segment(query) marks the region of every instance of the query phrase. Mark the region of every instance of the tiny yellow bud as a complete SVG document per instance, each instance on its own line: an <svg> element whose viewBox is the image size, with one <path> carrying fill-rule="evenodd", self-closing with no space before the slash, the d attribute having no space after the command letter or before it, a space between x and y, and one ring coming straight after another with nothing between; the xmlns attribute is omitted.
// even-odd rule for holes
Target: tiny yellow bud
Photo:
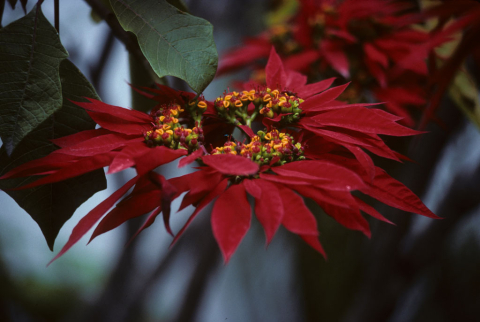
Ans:
<svg viewBox="0 0 480 322"><path fill-rule="evenodd" d="M162 122L164 121L165 117L166 116L161 115L163 116L160 116L159 120Z"/></svg>
<svg viewBox="0 0 480 322"><path fill-rule="evenodd" d="M207 108L207 103L204 101L200 101L197 105L198 107L203 109Z"/></svg>

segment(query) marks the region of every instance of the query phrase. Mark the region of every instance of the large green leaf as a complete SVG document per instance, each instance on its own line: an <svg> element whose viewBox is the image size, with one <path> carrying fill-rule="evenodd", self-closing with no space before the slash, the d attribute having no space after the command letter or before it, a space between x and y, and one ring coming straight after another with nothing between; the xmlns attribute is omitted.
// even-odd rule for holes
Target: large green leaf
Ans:
<svg viewBox="0 0 480 322"><path fill-rule="evenodd" d="M0 136L9 155L22 140L22 139L62 106L61 86L58 71L60 62L66 58L68 54L62 45L55 29L46 19L40 9L35 7L29 14L0 30Z"/></svg>
<svg viewBox="0 0 480 322"><path fill-rule="evenodd" d="M89 97L99 99L92 86L75 66L69 60L63 60L60 66L60 76L62 81L63 107L43 122L26 136L9 157L4 146L0 149L0 174L4 174L11 169L28 161L40 158L47 155L57 148L48 140L95 128L95 124L84 110L68 100L81 101L86 99L82 97ZM12 191L7 189L21 186L33 181L33 178L21 178L5 180L0 180L0 189L4 190L24 209L30 214L40 227L50 248L52 249L56 236L63 225L80 205L98 191L106 188L105 172L101 169L94 172L58 183L45 185L25 190Z"/></svg>
<svg viewBox="0 0 480 322"><path fill-rule="evenodd" d="M198 93L202 92L215 76L218 60L218 56L213 38L213 26L205 20L191 15L180 10L171 5L164 0L147 0L143 1L131 0L110 0L111 4L120 23L125 30L133 32L137 37L142 51L159 77L169 75L178 77L186 81L194 91Z"/></svg>

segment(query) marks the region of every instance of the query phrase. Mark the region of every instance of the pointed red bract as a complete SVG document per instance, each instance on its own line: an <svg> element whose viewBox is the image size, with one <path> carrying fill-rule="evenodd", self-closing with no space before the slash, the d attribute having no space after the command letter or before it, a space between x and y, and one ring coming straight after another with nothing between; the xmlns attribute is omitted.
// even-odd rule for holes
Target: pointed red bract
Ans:
<svg viewBox="0 0 480 322"><path fill-rule="evenodd" d="M437 219L440 218L430 211L416 195L409 189L401 183L391 177L383 170L377 167L376 170L376 174L373 184L368 184L368 188L359 189L360 191L388 205L405 211L419 214L428 217Z"/></svg>
<svg viewBox="0 0 480 322"><path fill-rule="evenodd" d="M88 111L103 113L109 115L113 115L126 121L136 123L147 123L151 122L151 118L146 114L142 112L111 105L102 102L97 100L88 98L91 103L81 102L72 102Z"/></svg>
<svg viewBox="0 0 480 322"><path fill-rule="evenodd" d="M221 194L215 203L212 212L212 218L211 218L213 234L219 245L226 264L228 262L250 227L251 217L251 212L250 205L246 197L245 188L241 185L234 185Z"/></svg>
<svg viewBox="0 0 480 322"><path fill-rule="evenodd" d="M276 185L267 181L259 179L254 180L244 180L243 183L248 193L255 198L255 215L262 225L265 231L267 241L267 245L271 242L283 219L284 215L284 209L283 202Z"/></svg>
<svg viewBox="0 0 480 322"><path fill-rule="evenodd" d="M82 159L76 162L71 162L66 166L51 174L42 178L31 183L15 189L15 190L32 188L37 186L61 181L81 175L104 167L108 165L113 158L111 151L110 153L100 154L90 157L91 158Z"/></svg>
<svg viewBox="0 0 480 322"><path fill-rule="evenodd" d="M152 213L150 214L142 225L129 240L126 244L126 246L130 245L133 241L142 231L151 226L154 222L156 218L161 212L162 211L161 207L157 207L154 211L150 212Z"/></svg>
<svg viewBox="0 0 480 322"><path fill-rule="evenodd" d="M138 177L134 177L119 189L89 212L86 216L84 216L74 228L67 242L58 254L49 262L47 266L60 257L66 252L88 232L115 203L138 181Z"/></svg>
<svg viewBox="0 0 480 322"><path fill-rule="evenodd" d="M141 176L154 169L162 165L170 162L187 154L188 152L185 150L176 150L170 149L164 146L159 146L150 149L150 151L140 156L134 158L137 170L138 175Z"/></svg>
<svg viewBox="0 0 480 322"><path fill-rule="evenodd" d="M224 192L227 187L228 183L228 179L225 179L221 182L203 198L185 224L182 228L176 235L173 240L170 247L172 247L174 244L183 233L199 212L217 197Z"/></svg>
<svg viewBox="0 0 480 322"><path fill-rule="evenodd" d="M106 134L101 136L97 136L74 145L69 146L56 151L52 153L66 154L75 156L79 156L84 157L91 156L103 153L113 150L117 148L125 146L127 140L121 137L114 134Z"/></svg>
<svg viewBox="0 0 480 322"><path fill-rule="evenodd" d="M116 205L116 207L109 212L101 221L94 231L89 241L89 243L96 237L117 227L129 220L145 214L155 209L160 204L161 198L161 191L157 190L154 190L139 194L133 194Z"/></svg>
<svg viewBox="0 0 480 322"><path fill-rule="evenodd" d="M333 77L315 83L306 85L301 88L301 89L297 90L297 94L301 97L306 99L314 95L324 91L328 89L333 83L336 79Z"/></svg>
<svg viewBox="0 0 480 322"><path fill-rule="evenodd" d="M203 149L198 149L189 155L183 158L179 161L179 163L178 167L181 168L193 162L198 158L199 158L204 155L204 153Z"/></svg>
<svg viewBox="0 0 480 322"><path fill-rule="evenodd" d="M302 104L302 109L308 110L319 105L323 105L334 100L339 97L350 83L348 83L343 85L331 88L319 94L314 95L309 98L303 103Z"/></svg>
<svg viewBox="0 0 480 322"><path fill-rule="evenodd" d="M352 107L352 108L327 111L321 114L312 117L319 125L340 127L361 132L399 136L408 136L422 133L400 125L372 110L361 107Z"/></svg>
<svg viewBox="0 0 480 322"><path fill-rule="evenodd" d="M222 173L228 175L240 175L238 176L252 175L258 172L259 168L258 164L248 159L239 156L228 154L221 154L217 155L211 155L203 156L202 160L205 164Z"/></svg>
<svg viewBox="0 0 480 322"><path fill-rule="evenodd" d="M273 47L272 46L270 53L269 59L265 69L266 79L266 83L268 87L274 88L278 88L282 89L286 86L287 78L283 67L283 63Z"/></svg>
<svg viewBox="0 0 480 322"><path fill-rule="evenodd" d="M317 223L313 215L306 206L301 196L295 193L294 191L284 187L277 186L282 200L282 204L284 208L284 215L282 219L282 225L291 232L301 235L309 235L318 236Z"/></svg>

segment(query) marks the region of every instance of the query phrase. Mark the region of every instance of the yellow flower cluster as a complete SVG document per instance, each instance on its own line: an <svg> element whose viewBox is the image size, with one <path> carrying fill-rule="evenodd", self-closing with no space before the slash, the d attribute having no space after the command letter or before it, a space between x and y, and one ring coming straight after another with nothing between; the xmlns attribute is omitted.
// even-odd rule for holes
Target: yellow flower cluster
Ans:
<svg viewBox="0 0 480 322"><path fill-rule="evenodd" d="M223 147L216 147L210 154L227 154L240 155L258 163L261 165L270 163L275 158L277 158L275 164L283 164L285 163L304 159L303 153L304 147L299 143L295 143L293 137L287 133L286 133L275 129L269 132L258 131L256 136L252 137L250 143L246 144L238 142L227 141Z"/></svg>
<svg viewBox="0 0 480 322"><path fill-rule="evenodd" d="M225 117L234 124L237 116L245 118L249 113L253 113L247 108L252 102L256 110L265 117L269 118L273 118L277 115L282 114L289 114L288 117L282 116L282 120L284 120L288 123L298 120L302 111L300 105L304 99L297 97L295 93L262 87L255 88L248 91L226 93L215 100L214 105L220 115Z"/></svg>
<svg viewBox="0 0 480 322"><path fill-rule="evenodd" d="M203 142L203 131L201 127L197 125L191 129L186 127L179 122L180 114L185 111L179 104L173 104L169 105L163 105L152 115L154 118L154 124L153 129L144 133L145 142L150 146L163 145L175 149L186 149L190 151L196 150L199 146L199 142ZM195 106L201 109L206 109L207 105L205 101L199 101L194 104L189 104L190 109Z"/></svg>

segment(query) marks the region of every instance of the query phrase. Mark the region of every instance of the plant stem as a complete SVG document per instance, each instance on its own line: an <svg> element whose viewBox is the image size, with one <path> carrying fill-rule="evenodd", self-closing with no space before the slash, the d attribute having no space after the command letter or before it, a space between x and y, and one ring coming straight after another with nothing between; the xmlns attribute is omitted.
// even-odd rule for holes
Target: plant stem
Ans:
<svg viewBox="0 0 480 322"><path fill-rule="evenodd" d="M59 10L60 12L59 5L59 0L54 0L54 18L55 30L56 28L58 35L59 33Z"/></svg>

